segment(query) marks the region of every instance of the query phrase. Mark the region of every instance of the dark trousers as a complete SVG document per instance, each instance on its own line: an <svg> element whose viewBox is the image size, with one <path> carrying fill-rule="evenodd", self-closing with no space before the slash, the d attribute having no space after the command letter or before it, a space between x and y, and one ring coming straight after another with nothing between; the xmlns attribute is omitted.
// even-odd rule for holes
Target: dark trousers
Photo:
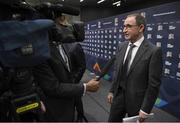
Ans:
<svg viewBox="0 0 180 123"><path fill-rule="evenodd" d="M86 122L88 122L85 116L84 117L83 103L81 97L77 97L76 99L75 97L75 105L77 113L77 117L76 122L82 122L84 120Z"/></svg>
<svg viewBox="0 0 180 123"><path fill-rule="evenodd" d="M115 95L113 99L113 103L111 105L110 113L109 117L108 122L122 122L122 119L125 117L126 113L125 103L125 99L124 95L125 96L123 91L121 90L120 90L117 95Z"/></svg>

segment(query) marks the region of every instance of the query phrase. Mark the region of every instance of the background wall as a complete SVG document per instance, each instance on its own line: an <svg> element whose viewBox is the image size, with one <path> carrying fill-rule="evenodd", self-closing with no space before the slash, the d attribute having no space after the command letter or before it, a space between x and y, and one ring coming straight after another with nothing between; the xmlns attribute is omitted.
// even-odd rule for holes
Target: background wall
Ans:
<svg viewBox="0 0 180 123"><path fill-rule="evenodd" d="M80 6L81 14L81 20L86 22L89 21L95 20L98 19L112 16L120 14L127 12L128 12L141 9L154 6L157 5L159 5L172 2L179 1L177 0L129 0L128 3L124 3L122 2L121 6L117 7L109 6L108 7L100 5L84 6ZM128 0L124 0L126 1Z"/></svg>
<svg viewBox="0 0 180 123"><path fill-rule="evenodd" d="M124 22L123 21L127 15L131 13L138 12L142 14L146 17L147 21L147 25L146 29L145 38L150 41L158 47L162 47L163 55L163 61L164 65L163 70L163 75L159 98L156 101L155 106L166 111L179 118L180 118L180 59L180 37L179 33L180 29L180 14L179 16L180 10L180 2L175 2L148 8L135 11L129 13L125 13L118 15L91 21L87 22L85 28L86 29L85 36L86 34L85 40L82 44L87 57L87 68L94 73L99 74L104 66L107 62L115 53L118 44L125 41L122 32L123 27L122 26ZM112 75L113 70L111 69L109 73L105 77L105 79L111 81Z"/></svg>

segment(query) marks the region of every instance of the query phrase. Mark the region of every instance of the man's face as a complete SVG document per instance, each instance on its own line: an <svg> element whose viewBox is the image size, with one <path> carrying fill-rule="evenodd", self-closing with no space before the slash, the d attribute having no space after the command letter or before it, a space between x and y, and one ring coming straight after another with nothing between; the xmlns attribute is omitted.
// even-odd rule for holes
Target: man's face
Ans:
<svg viewBox="0 0 180 123"><path fill-rule="evenodd" d="M134 16L130 16L132 17L127 17L124 22L124 26L123 31L125 39L130 41L133 42L137 41L139 39L140 35L143 31L144 27L143 25L139 25L139 27L136 23L136 21Z"/></svg>

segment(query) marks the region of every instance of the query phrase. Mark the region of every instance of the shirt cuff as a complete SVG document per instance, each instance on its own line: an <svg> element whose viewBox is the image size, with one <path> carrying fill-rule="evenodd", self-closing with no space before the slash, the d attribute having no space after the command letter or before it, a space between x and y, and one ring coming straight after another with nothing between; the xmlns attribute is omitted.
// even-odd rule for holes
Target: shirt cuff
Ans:
<svg viewBox="0 0 180 123"><path fill-rule="evenodd" d="M143 114L148 115L148 113L147 113L142 110L140 110Z"/></svg>
<svg viewBox="0 0 180 123"><path fill-rule="evenodd" d="M84 88L83 97L85 95L86 91L86 85L87 84L83 83Z"/></svg>

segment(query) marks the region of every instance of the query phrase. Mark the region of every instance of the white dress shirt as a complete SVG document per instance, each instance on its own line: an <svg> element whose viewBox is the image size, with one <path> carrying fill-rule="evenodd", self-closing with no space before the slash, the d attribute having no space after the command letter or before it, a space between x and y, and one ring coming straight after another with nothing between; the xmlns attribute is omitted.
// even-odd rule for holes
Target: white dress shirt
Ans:
<svg viewBox="0 0 180 123"><path fill-rule="evenodd" d="M144 36L141 37L141 38L134 43L133 43L135 46L132 50L131 58L128 66L128 71L133 61L138 50L144 39ZM123 64L125 62L127 55L129 51L131 42L129 42L128 47L126 51L125 58L124 56L124 61Z"/></svg>

